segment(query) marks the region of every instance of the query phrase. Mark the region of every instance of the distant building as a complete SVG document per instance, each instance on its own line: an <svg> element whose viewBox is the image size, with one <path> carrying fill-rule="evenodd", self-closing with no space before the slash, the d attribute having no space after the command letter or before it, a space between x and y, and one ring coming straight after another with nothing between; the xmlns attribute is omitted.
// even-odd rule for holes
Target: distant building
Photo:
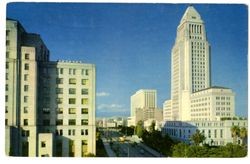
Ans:
<svg viewBox="0 0 250 164"><path fill-rule="evenodd" d="M166 134L167 134L174 139L190 144L191 142L190 137L198 130L202 133L203 133L206 138L203 144L216 145L216 146L220 145L222 146L227 144L228 143L233 142L233 139L231 131L231 127L235 125L235 126L239 126L239 128L246 127L247 130L248 126L248 121L245 119L240 120L240 119L233 119L229 120L225 120L203 121L167 121L162 129L162 131ZM237 139L237 143L241 144L242 143L242 139L238 138Z"/></svg>
<svg viewBox="0 0 250 164"><path fill-rule="evenodd" d="M140 120L144 122L148 120L151 120L162 121L163 117L162 109L158 109L157 106L157 92L156 90L142 89L138 91L133 95L131 97L131 117L128 118L128 126L136 126L136 125Z"/></svg>
<svg viewBox="0 0 250 164"><path fill-rule="evenodd" d="M96 139L95 128L95 65L71 61L49 61L49 50L43 42L39 35L27 33L20 23L15 20L7 19L6 24L6 58L5 111L5 149L6 155L17 156L83 156L88 153L95 154L96 150L95 139Z"/></svg>
<svg viewBox="0 0 250 164"><path fill-rule="evenodd" d="M138 91L133 95L131 97L131 101L130 99L131 105L131 116L132 118L135 114L137 108L156 108L157 106L157 92L156 90L142 89Z"/></svg>

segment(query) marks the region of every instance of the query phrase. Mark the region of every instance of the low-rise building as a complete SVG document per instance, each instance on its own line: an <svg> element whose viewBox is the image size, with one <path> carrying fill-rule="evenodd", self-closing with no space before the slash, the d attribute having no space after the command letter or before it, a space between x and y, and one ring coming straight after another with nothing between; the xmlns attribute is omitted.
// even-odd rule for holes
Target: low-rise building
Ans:
<svg viewBox="0 0 250 164"><path fill-rule="evenodd" d="M166 121L162 129L163 134L168 134L171 138L190 144L191 142L190 137L198 130L203 133L206 138L206 139L203 144L216 145L225 145L228 143L233 142L233 139L231 129L232 126L237 126L240 128L245 127L247 130L248 124L248 123L247 119L233 119L233 118L229 120L225 119L225 120L203 121ZM239 137L236 141L241 145L242 141Z"/></svg>

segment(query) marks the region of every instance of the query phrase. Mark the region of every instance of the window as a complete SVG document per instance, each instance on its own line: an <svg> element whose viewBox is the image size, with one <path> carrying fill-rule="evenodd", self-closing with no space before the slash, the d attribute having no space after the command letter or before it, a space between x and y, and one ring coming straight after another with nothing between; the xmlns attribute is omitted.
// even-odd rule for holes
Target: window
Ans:
<svg viewBox="0 0 250 164"><path fill-rule="evenodd" d="M60 70L60 74L63 74L63 68L58 69Z"/></svg>
<svg viewBox="0 0 250 164"><path fill-rule="evenodd" d="M69 84L76 84L76 79L74 78L70 78L69 80Z"/></svg>
<svg viewBox="0 0 250 164"><path fill-rule="evenodd" d="M8 113L8 106L5 106L5 113Z"/></svg>
<svg viewBox="0 0 250 164"><path fill-rule="evenodd" d="M77 74L76 73L76 69L73 69L73 75Z"/></svg>
<svg viewBox="0 0 250 164"><path fill-rule="evenodd" d="M9 88L7 83L5 86L5 91L8 91L8 87Z"/></svg>
<svg viewBox="0 0 250 164"><path fill-rule="evenodd" d="M42 148L46 147L46 142L45 141L41 141L41 146Z"/></svg>
<svg viewBox="0 0 250 164"><path fill-rule="evenodd" d="M57 104L62 104L63 100L62 98L57 98L56 101Z"/></svg>
<svg viewBox="0 0 250 164"><path fill-rule="evenodd" d="M9 80L9 76L7 72L5 78L7 80Z"/></svg>
<svg viewBox="0 0 250 164"><path fill-rule="evenodd" d="M88 85L88 79L82 79L82 85Z"/></svg>
<svg viewBox="0 0 250 164"><path fill-rule="evenodd" d="M9 62L6 62L6 69L10 68L9 67Z"/></svg>
<svg viewBox="0 0 250 164"><path fill-rule="evenodd" d="M70 76L72 73L72 69L70 67L69 72Z"/></svg>
<svg viewBox="0 0 250 164"><path fill-rule="evenodd" d="M88 129L85 130L85 135L88 135Z"/></svg>
<svg viewBox="0 0 250 164"><path fill-rule="evenodd" d="M56 80L56 84L63 84L63 78L57 78Z"/></svg>
<svg viewBox="0 0 250 164"><path fill-rule="evenodd" d="M28 81L28 74L24 74L24 81Z"/></svg>
<svg viewBox="0 0 250 164"><path fill-rule="evenodd" d="M10 41L8 40L6 40L6 46L9 46L10 45Z"/></svg>
<svg viewBox="0 0 250 164"><path fill-rule="evenodd" d="M5 102L8 102L8 95L5 95Z"/></svg>
<svg viewBox="0 0 250 164"><path fill-rule="evenodd" d="M6 51L6 58L9 58L9 51Z"/></svg>
<svg viewBox="0 0 250 164"><path fill-rule="evenodd" d="M76 108L69 108L69 114L76 114Z"/></svg>
<svg viewBox="0 0 250 164"><path fill-rule="evenodd" d="M50 114L50 108L44 108L42 109L43 113L44 114Z"/></svg>
<svg viewBox="0 0 250 164"><path fill-rule="evenodd" d="M29 137L30 133L29 134L29 130L22 130L22 136L25 137Z"/></svg>
<svg viewBox="0 0 250 164"><path fill-rule="evenodd" d="M29 64L26 63L24 66L25 71L26 70L29 70Z"/></svg>
<svg viewBox="0 0 250 164"><path fill-rule="evenodd" d="M8 119L5 119L5 125L8 125Z"/></svg>
<svg viewBox="0 0 250 164"><path fill-rule="evenodd" d="M82 98L82 105L88 105L88 99L86 98Z"/></svg>
<svg viewBox="0 0 250 164"><path fill-rule="evenodd" d="M82 108L81 113L84 114L88 114L88 108Z"/></svg>
<svg viewBox="0 0 250 164"><path fill-rule="evenodd" d="M71 135L71 130L69 128L68 133L68 135Z"/></svg>
<svg viewBox="0 0 250 164"><path fill-rule="evenodd" d="M27 92L29 88L29 86L28 85L24 85L24 91Z"/></svg>
<svg viewBox="0 0 250 164"><path fill-rule="evenodd" d="M27 103L28 101L28 96L24 96L24 102Z"/></svg>
<svg viewBox="0 0 250 164"><path fill-rule="evenodd" d="M28 113L28 107L24 107L24 113Z"/></svg>
<svg viewBox="0 0 250 164"><path fill-rule="evenodd" d="M23 125L26 126L28 125L28 119L24 119L23 121Z"/></svg>
<svg viewBox="0 0 250 164"><path fill-rule="evenodd" d="M29 58L29 54L27 53L25 53L25 59L28 60Z"/></svg>
<svg viewBox="0 0 250 164"><path fill-rule="evenodd" d="M69 98L69 104L75 104L76 103L76 99L74 98Z"/></svg>
<svg viewBox="0 0 250 164"><path fill-rule="evenodd" d="M81 121L81 125L88 125L88 119L82 119Z"/></svg>
<svg viewBox="0 0 250 164"><path fill-rule="evenodd" d="M62 119L58 119L57 121L56 119L56 125L63 125L63 120Z"/></svg>
<svg viewBox="0 0 250 164"><path fill-rule="evenodd" d="M63 135L63 130L61 128L59 131L59 135Z"/></svg>
<svg viewBox="0 0 250 164"><path fill-rule="evenodd" d="M63 88L56 88L56 94L63 94Z"/></svg>
<svg viewBox="0 0 250 164"><path fill-rule="evenodd" d="M68 125L76 125L76 120L74 119L69 119L68 121Z"/></svg>
<svg viewBox="0 0 250 164"><path fill-rule="evenodd" d="M81 135L84 135L84 129L81 129Z"/></svg>
<svg viewBox="0 0 250 164"><path fill-rule="evenodd" d="M88 89L82 89L82 95L88 95Z"/></svg>
<svg viewBox="0 0 250 164"><path fill-rule="evenodd" d="M76 89L74 88L69 88L69 94L76 94Z"/></svg>
<svg viewBox="0 0 250 164"><path fill-rule="evenodd" d="M57 112L58 114L62 114L63 112L63 108L57 108Z"/></svg>
<svg viewBox="0 0 250 164"><path fill-rule="evenodd" d="M89 75L89 70L85 70L85 75L89 76L87 75Z"/></svg>
<svg viewBox="0 0 250 164"><path fill-rule="evenodd" d="M10 30L6 30L6 36L9 36L10 32Z"/></svg>

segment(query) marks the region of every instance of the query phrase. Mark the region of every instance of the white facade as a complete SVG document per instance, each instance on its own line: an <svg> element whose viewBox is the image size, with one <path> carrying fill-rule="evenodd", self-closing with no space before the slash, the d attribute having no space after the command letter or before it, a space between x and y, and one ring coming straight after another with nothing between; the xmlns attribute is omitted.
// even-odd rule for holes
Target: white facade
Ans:
<svg viewBox="0 0 250 164"><path fill-rule="evenodd" d="M199 14L194 8L193 6L189 6L183 16L177 29L177 35L174 47L173 46L171 57L171 100L166 100L163 105L164 111L164 121L177 120L181 121L200 120L218 120L222 117L229 117L234 116L234 94L232 90L228 88L215 86L211 87L210 57L210 46L207 40L204 23ZM214 99L219 97L225 98L224 102L219 102ZM219 106L218 103L222 103Z"/></svg>
<svg viewBox="0 0 250 164"><path fill-rule="evenodd" d="M190 120L190 94L197 91L210 87L210 46L208 42L206 37L206 33L204 23L199 14L192 6L189 6L186 11L182 18L180 23L177 29L177 35L176 39L175 44L172 50L171 71L171 90L172 112L171 114L172 120Z"/></svg>
<svg viewBox="0 0 250 164"><path fill-rule="evenodd" d="M38 136L38 156L41 157L52 157L53 155L53 134L51 133L40 133Z"/></svg>
<svg viewBox="0 0 250 164"><path fill-rule="evenodd" d="M135 94L131 96L131 116L134 116L135 114L136 108L156 108L157 104L157 91L155 90L148 90L142 89L138 91Z"/></svg>
<svg viewBox="0 0 250 164"><path fill-rule="evenodd" d="M43 76L39 79L44 83L39 87L43 87L42 95L44 95L40 105L39 116L40 114L39 123L43 125L42 129L55 133L55 142L61 143L60 148L55 147L62 150L56 150L58 156L72 156L81 157L88 153L92 153L95 154L95 129L96 131L95 122L95 67L93 64L89 64L72 61L60 61L56 62L49 62L42 66L42 70ZM47 79L48 75L50 79Z"/></svg>
<svg viewBox="0 0 250 164"><path fill-rule="evenodd" d="M49 52L39 35L35 34L27 33L19 22L14 20L8 19L6 22L6 59L5 92L5 114L6 138L5 149L6 155L21 156L37 156L37 144L36 140L37 134L37 122L38 92L39 80L38 82L39 71L38 66L40 62L47 62L49 59Z"/></svg>
<svg viewBox="0 0 250 164"><path fill-rule="evenodd" d="M220 118L225 117L233 117L235 114L235 95L232 91L232 90L227 88L221 87L210 87L212 88L205 89L191 94L191 120L220 120Z"/></svg>
<svg viewBox="0 0 250 164"><path fill-rule="evenodd" d="M53 148L53 156L83 156L88 153L96 154L96 147L95 143L96 137L95 114L95 65L86 63L67 61L56 61L58 62L49 61L49 51L38 34L28 34L17 20L6 20L6 79L5 90L5 124L6 138L5 149L6 155L17 156L40 156L39 151L39 143L37 139L41 135L38 133L50 133L54 138L53 145L49 145Z"/></svg>
<svg viewBox="0 0 250 164"><path fill-rule="evenodd" d="M171 106L172 104L171 100L166 100L163 104L163 121L172 120L172 110Z"/></svg>
<svg viewBox="0 0 250 164"><path fill-rule="evenodd" d="M163 128L163 132L168 135L172 138L188 143L188 144L191 143L190 137L198 130L203 133L206 138L205 142L204 143L211 145L225 145L228 143L232 143L233 139L231 131L231 127L235 125L235 126L239 126L239 128L246 127L247 130L248 125L248 121L246 120L241 120L237 119L239 120L226 120L220 121L222 120L214 121L169 121L165 122L165 124ZM238 138L238 143L242 143L242 139Z"/></svg>

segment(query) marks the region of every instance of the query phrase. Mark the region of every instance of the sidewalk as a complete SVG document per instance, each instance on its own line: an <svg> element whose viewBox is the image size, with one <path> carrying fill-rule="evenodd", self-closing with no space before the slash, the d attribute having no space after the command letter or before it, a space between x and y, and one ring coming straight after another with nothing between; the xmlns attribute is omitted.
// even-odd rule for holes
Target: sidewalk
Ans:
<svg viewBox="0 0 250 164"><path fill-rule="evenodd" d="M116 156L112 149L111 148L109 143L107 139L103 137L100 139L102 139L104 147L109 157L116 157Z"/></svg>

